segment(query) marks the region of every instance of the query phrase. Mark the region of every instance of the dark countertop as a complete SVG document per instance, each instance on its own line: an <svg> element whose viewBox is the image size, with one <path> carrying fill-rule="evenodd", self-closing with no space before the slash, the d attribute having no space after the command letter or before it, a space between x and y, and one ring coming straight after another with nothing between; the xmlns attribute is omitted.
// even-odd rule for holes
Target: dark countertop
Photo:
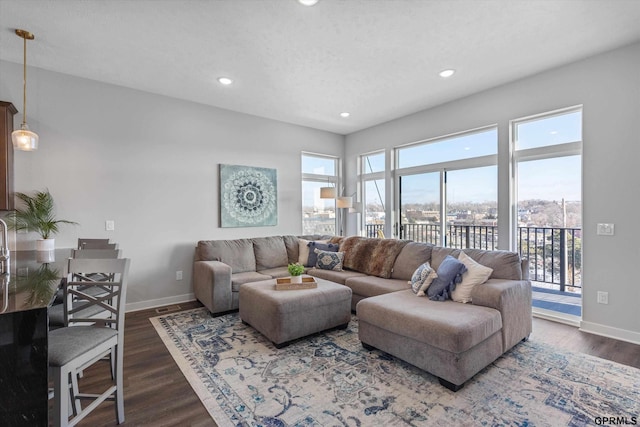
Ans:
<svg viewBox="0 0 640 427"><path fill-rule="evenodd" d="M71 248L63 248L48 252L28 251L17 251L11 252L11 258L10 275L0 275L0 314L14 313L46 307L52 302L60 283L60 279L66 275L68 259L71 254Z"/></svg>

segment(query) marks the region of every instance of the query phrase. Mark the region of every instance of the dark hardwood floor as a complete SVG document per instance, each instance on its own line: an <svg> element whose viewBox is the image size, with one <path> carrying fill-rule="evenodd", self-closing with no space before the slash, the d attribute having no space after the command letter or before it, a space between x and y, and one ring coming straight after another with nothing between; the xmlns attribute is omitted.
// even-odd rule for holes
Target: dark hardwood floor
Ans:
<svg viewBox="0 0 640 427"><path fill-rule="evenodd" d="M204 407L184 377L148 319L160 315L155 309L129 313L126 318L124 374L125 380L125 426L215 426ZM581 332L577 328L541 319L534 318L534 331L529 339L574 352L582 352L634 367L640 368L640 346L607 338ZM115 411L113 402L105 402L78 425L92 427L115 425ZM109 379L107 364L103 363L87 370L81 382L81 387L103 383ZM189 309L201 306L198 302L180 303L181 309Z"/></svg>

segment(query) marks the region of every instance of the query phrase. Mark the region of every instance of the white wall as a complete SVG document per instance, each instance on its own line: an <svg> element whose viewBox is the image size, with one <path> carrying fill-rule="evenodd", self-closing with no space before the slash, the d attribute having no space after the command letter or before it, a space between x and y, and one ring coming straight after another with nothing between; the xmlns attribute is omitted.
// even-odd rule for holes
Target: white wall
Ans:
<svg viewBox="0 0 640 427"><path fill-rule="evenodd" d="M640 301L640 284L636 279L637 261L640 257L640 204L638 193L640 172L640 44L634 44L462 99L373 127L347 136L345 152L347 181L355 188L356 158L362 153L383 149L390 153L393 146L497 123L499 138L499 219L508 218L509 212L508 134L509 120L579 104L583 104L583 307L582 330L640 343L640 317L637 312ZM615 223L615 237L596 236L596 224L602 222ZM609 291L609 305L596 304L596 291ZM508 235L508 221L501 220L499 232L501 236ZM508 238L500 241L501 248L508 246ZM350 221L349 232L355 233L354 222Z"/></svg>
<svg viewBox="0 0 640 427"><path fill-rule="evenodd" d="M27 192L47 187L55 198L58 217L79 222L80 226L64 226L56 238L56 247L74 247L78 237L109 237L123 249L123 255L132 259L128 297L129 309L134 309L192 299L191 273L194 248L198 240L249 237L301 233L301 205L300 152L304 150L338 156L343 156L344 136L206 106L38 69L28 69L28 125L40 135L40 147L36 152L15 152L15 191ZM218 167L220 163L276 168L278 180L278 225L273 227L219 228ZM22 65L0 61L0 100L12 102L22 111ZM37 235L18 235L18 249L32 249ZM115 220L115 232L105 232L103 222L108 219ZM183 281L175 281L175 270L184 271ZM20 112L15 118L15 127L21 124Z"/></svg>

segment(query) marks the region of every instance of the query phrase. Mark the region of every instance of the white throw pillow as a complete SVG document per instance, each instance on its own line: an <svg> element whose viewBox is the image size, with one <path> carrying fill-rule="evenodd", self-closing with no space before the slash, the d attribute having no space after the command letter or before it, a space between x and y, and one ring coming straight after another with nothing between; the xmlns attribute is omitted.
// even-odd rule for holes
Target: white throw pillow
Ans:
<svg viewBox="0 0 640 427"><path fill-rule="evenodd" d="M299 254L298 263L299 263L304 266L308 266L309 251L309 247L307 246L309 242L309 240L302 239L298 239L299 243Z"/></svg>
<svg viewBox="0 0 640 427"><path fill-rule="evenodd" d="M465 273L462 276L462 280L451 293L451 297L453 301L464 303L468 303L472 302L471 293L474 287L487 281L493 272L493 269L482 265L477 262L463 252L459 253L458 260L464 264L467 269Z"/></svg>

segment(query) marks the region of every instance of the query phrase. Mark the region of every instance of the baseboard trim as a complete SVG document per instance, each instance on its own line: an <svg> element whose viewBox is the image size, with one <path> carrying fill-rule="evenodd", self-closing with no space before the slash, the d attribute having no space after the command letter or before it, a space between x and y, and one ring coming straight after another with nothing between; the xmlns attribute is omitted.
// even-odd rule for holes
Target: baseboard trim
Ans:
<svg viewBox="0 0 640 427"><path fill-rule="evenodd" d="M556 322L576 327L580 327L580 318L576 316L545 309L537 307L533 307L532 312L534 317Z"/></svg>
<svg viewBox="0 0 640 427"><path fill-rule="evenodd" d="M162 298L126 304L126 311L127 313L174 304L179 303L183 303L193 301L197 298L195 296L192 292L188 294L186 294L169 297Z"/></svg>
<svg viewBox="0 0 640 427"><path fill-rule="evenodd" d="M582 321L579 330L584 332L602 336L618 340L640 345L640 333L618 328L608 326L591 322Z"/></svg>

